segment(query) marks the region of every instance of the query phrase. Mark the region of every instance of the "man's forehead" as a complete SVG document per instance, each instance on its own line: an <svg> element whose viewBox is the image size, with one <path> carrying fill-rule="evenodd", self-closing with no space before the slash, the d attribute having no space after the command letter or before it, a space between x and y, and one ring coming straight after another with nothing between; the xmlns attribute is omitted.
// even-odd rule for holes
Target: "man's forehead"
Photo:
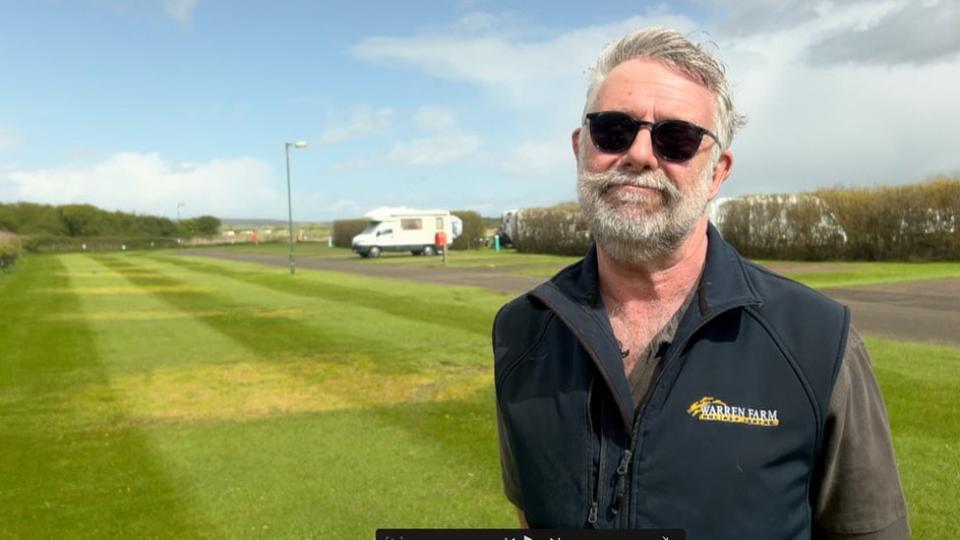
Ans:
<svg viewBox="0 0 960 540"><path fill-rule="evenodd" d="M598 109L609 109L613 108L647 116L667 117L671 115L692 116L702 120L711 119L715 106L715 98L712 92L693 77L674 67L649 59L634 59L622 63L609 72L599 90L596 103Z"/></svg>

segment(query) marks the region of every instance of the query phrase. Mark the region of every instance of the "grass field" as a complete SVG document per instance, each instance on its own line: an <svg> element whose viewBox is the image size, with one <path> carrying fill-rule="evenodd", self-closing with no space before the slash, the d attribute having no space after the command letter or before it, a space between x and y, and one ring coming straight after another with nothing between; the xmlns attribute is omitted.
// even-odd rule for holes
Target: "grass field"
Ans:
<svg viewBox="0 0 960 540"><path fill-rule="evenodd" d="M506 297L485 290L436 286L301 270L293 280L284 269L155 253L29 256L0 282L0 537L119 536L372 538L375 527L509 527L515 524L512 508L501 495L494 420L489 333L491 318ZM960 415L954 405L960 382L960 350L868 338L889 411L916 538L950 538L956 530L960 496Z"/></svg>
<svg viewBox="0 0 960 540"><path fill-rule="evenodd" d="M160 257L67 255L30 257L0 282L0 343L3 351L0 370L0 536L53 537L63 534L115 537L170 536L372 538L375 526L505 526L513 524L513 512L500 494L489 355L489 322L502 297L482 291L419 287L340 275L302 272L294 282L282 272L230 264L212 264Z"/></svg>

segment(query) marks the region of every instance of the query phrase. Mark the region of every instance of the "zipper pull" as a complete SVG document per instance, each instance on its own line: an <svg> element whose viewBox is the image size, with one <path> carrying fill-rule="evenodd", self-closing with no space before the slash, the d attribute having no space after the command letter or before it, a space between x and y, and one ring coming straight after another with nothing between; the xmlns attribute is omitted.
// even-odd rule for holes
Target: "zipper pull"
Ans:
<svg viewBox="0 0 960 540"><path fill-rule="evenodd" d="M626 476L629 469L632 453L630 450L625 450L620 462L616 470L618 477L615 492L615 496L612 505L612 512L615 516L618 514L620 505L626 490L627 478Z"/></svg>
<svg viewBox="0 0 960 540"><path fill-rule="evenodd" d="M624 453L616 471L619 476L625 476L629 468L630 463L632 455L632 452L629 450L624 450Z"/></svg>
<svg viewBox="0 0 960 540"><path fill-rule="evenodd" d="M587 521L592 525L596 525L598 518L598 502L594 501L591 505Z"/></svg>

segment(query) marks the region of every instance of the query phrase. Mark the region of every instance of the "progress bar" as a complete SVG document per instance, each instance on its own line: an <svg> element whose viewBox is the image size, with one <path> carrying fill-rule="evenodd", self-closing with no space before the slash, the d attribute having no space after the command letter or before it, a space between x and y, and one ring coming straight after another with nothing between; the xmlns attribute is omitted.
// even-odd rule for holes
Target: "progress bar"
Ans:
<svg viewBox="0 0 960 540"><path fill-rule="evenodd" d="M531 529L527 530L509 529L377 529L376 540L685 540L684 530L676 529L599 530L587 529Z"/></svg>

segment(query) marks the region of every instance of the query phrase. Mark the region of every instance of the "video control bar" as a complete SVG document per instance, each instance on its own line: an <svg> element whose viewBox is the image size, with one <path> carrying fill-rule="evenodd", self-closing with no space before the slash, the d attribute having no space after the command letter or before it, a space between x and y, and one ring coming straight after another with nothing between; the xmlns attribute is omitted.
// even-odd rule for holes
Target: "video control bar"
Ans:
<svg viewBox="0 0 960 540"><path fill-rule="evenodd" d="M595 530L591 529L531 529L527 530L509 529L377 529L376 540L685 540L684 530L676 529Z"/></svg>

